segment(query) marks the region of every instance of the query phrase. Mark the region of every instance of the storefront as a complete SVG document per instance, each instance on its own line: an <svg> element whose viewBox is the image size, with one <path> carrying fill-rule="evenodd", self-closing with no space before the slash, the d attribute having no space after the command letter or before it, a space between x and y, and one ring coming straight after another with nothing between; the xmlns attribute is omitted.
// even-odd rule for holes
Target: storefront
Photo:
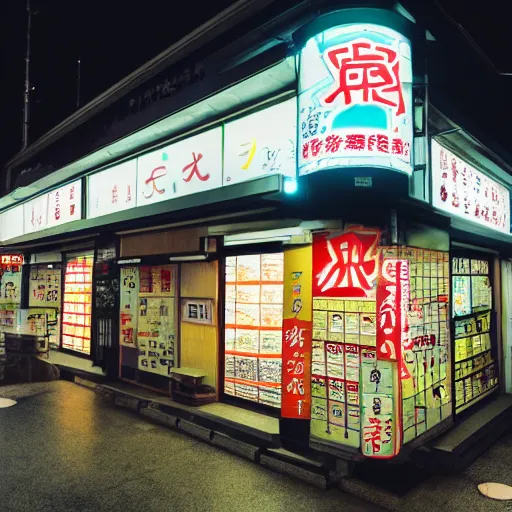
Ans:
<svg viewBox="0 0 512 512"><path fill-rule="evenodd" d="M49 315L52 346L100 361L109 353L118 379L168 394L171 372L177 368L197 369L217 400L280 417L283 438L291 437L299 445L342 458L392 459L438 435L501 391L503 382L502 296L508 289L503 284L499 264L510 255L510 175L486 157L483 148L467 137L429 133L433 110L418 80L426 70L414 58L414 46L425 43L407 19L393 12L352 8L323 15L294 32L295 52L284 59L297 73L285 89L241 111L161 142L159 146L124 159L0 213L1 226L23 217L22 233L3 228L2 239L10 246L26 245L50 232L57 256L32 255L27 286L29 307ZM3 273L0 303L20 302L16 290L22 288L21 274ZM86 250L65 250L66 231L95 239ZM12 306L2 309L2 322L11 322Z"/></svg>

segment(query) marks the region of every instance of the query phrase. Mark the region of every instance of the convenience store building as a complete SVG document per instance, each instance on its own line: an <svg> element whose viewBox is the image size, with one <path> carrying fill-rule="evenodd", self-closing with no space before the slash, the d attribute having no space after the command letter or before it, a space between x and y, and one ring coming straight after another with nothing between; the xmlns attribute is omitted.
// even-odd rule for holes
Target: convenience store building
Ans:
<svg viewBox="0 0 512 512"><path fill-rule="evenodd" d="M364 457L391 459L449 430L463 418L510 389L510 323L507 307L511 281L510 244L510 165L451 119L429 95L426 60L434 40L404 9L328 9L313 20L310 6L280 13L242 1L222 16L226 34L235 23L250 23L251 9L270 16L276 33L293 33L287 44L262 45L257 52L247 38L212 50L212 55L177 75L186 81L173 96L163 73L124 100L133 113L92 140L98 148L90 152L82 139L81 154L73 157L57 150L72 137L83 138L89 128L85 119L76 128L47 136L13 159L8 168L11 189L0 201L0 230L5 263L1 284L2 326L14 325L20 310L31 316L48 315L52 350L102 366L108 377L167 393L172 368L198 368L218 400L280 418L280 436L289 443L346 458ZM44 160L63 163L52 170L19 172L23 164ZM113 115L106 106L97 118ZM95 105L83 107L93 115ZM166 59L176 58L171 48Z"/></svg>

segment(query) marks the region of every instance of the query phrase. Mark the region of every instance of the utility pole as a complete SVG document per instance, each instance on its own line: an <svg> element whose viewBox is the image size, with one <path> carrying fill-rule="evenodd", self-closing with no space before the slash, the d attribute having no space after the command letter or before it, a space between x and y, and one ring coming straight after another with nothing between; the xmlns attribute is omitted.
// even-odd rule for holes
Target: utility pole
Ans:
<svg viewBox="0 0 512 512"><path fill-rule="evenodd" d="M23 119L23 132L22 149L25 149L28 145L29 120L30 118L30 60L31 50L30 46L31 40L31 32L32 18L31 1L27 0L27 29L26 42L25 73L24 96Z"/></svg>
<svg viewBox="0 0 512 512"><path fill-rule="evenodd" d="M77 63L77 90L76 105L77 111L80 107L80 100L81 72L81 58L78 58Z"/></svg>

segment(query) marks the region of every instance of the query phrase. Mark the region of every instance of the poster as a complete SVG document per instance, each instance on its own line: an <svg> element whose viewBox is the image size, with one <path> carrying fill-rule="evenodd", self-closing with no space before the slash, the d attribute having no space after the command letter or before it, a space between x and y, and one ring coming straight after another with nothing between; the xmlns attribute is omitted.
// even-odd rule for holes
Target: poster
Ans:
<svg viewBox="0 0 512 512"><path fill-rule="evenodd" d="M22 276L21 271L17 272L9 271L5 271L2 275L0 281L0 304L19 304L21 299L21 278Z"/></svg>
<svg viewBox="0 0 512 512"><path fill-rule="evenodd" d="M176 292L175 288L176 282L177 265L167 265L163 266L145 266L139 267L139 296L175 296Z"/></svg>
<svg viewBox="0 0 512 512"><path fill-rule="evenodd" d="M61 279L61 268L48 268L48 264L43 266L31 266L30 271L29 298L29 307L51 307L60 308Z"/></svg>
<svg viewBox="0 0 512 512"><path fill-rule="evenodd" d="M136 267L122 267L120 270L120 345L135 346L137 340L136 336L137 332L139 286L139 269Z"/></svg>
<svg viewBox="0 0 512 512"><path fill-rule="evenodd" d="M275 254L249 255L226 258L225 347L225 374L224 393L277 408L281 406L282 338L283 300L282 292L283 284L283 253Z"/></svg>
<svg viewBox="0 0 512 512"><path fill-rule="evenodd" d="M213 300L207 299L182 299L181 304L181 308L182 314L181 318L183 322L206 325L213 325Z"/></svg>
<svg viewBox="0 0 512 512"><path fill-rule="evenodd" d="M167 297L152 297L146 298L138 297L138 323L137 332L138 354L138 366L140 370L165 376L169 376L171 370L175 365L176 357L176 342L175 298Z"/></svg>

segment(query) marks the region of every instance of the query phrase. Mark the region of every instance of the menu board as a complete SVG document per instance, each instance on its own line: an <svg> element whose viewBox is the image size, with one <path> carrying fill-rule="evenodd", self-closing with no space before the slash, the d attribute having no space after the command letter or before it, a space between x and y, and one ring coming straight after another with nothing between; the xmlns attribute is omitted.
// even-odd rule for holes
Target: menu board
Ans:
<svg viewBox="0 0 512 512"><path fill-rule="evenodd" d="M281 404L282 338L284 258L283 252L274 254L249 255L226 258L225 365L225 393L231 395L269 406L279 408Z"/></svg>
<svg viewBox="0 0 512 512"><path fill-rule="evenodd" d="M166 266L148 266L137 268L139 280L138 287L139 291L136 303L137 311L137 319L135 324L131 311L134 304L134 299L128 291L137 289L137 285L132 286L130 282L136 282L137 273L130 269L126 269L122 274L121 315L121 322L125 321L121 328L123 345L128 345L136 342L138 347L138 370L165 376L169 376L177 361L176 346L176 285L177 265L168 265ZM129 328L137 329L136 339L130 341Z"/></svg>
<svg viewBox="0 0 512 512"><path fill-rule="evenodd" d="M311 432L313 436L350 446L356 448L360 447L361 431L360 375L362 361L369 360L371 365L376 366L376 301L362 299L344 300L333 298L313 298L313 335L311 376L312 380L312 399Z"/></svg>
<svg viewBox="0 0 512 512"><path fill-rule="evenodd" d="M466 257L453 257L452 264L454 299L457 293L457 304L454 303L453 311L455 326L454 355L455 359L455 386L456 412L461 412L478 401L496 388L498 384L497 369L493 355L492 336L492 289L489 264L488 260Z"/></svg>
<svg viewBox="0 0 512 512"><path fill-rule="evenodd" d="M62 320L62 348L82 353L82 354L91 355L91 319L92 297L92 287L93 255L85 255L69 259L66 264Z"/></svg>
<svg viewBox="0 0 512 512"><path fill-rule="evenodd" d="M449 256L447 252L408 247L383 249L386 257L396 257L409 262L410 300L407 317L408 327L408 338L402 347L403 357L401 373L402 391L402 417L404 437L404 443L409 442L447 418L451 415L450 329L449 308Z"/></svg>
<svg viewBox="0 0 512 512"><path fill-rule="evenodd" d="M29 307L60 307L61 277L61 270L60 265L55 268L51 268L47 265L38 265L30 267L29 302Z"/></svg>

